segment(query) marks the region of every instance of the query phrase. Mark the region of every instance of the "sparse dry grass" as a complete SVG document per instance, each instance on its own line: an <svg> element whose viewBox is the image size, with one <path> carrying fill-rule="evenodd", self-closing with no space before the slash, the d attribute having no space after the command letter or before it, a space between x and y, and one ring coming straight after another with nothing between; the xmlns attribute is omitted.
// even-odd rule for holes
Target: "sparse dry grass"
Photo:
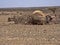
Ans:
<svg viewBox="0 0 60 45"><path fill-rule="evenodd" d="M9 15L3 15L4 14L0 15L0 45L60 45L60 24L53 24L53 25L21 25L21 24L13 24L14 22L13 23L12 22L7 22L8 17L12 17L12 15L9 14ZM25 12L27 15L32 13L32 12L31 13L29 11L26 12L25 10ZM56 12L57 15L59 15L60 14L60 12L58 11L59 9ZM49 13L51 13L48 11ZM29 13L27 14L27 12ZM23 12L24 15L24 12ZM44 11L44 12L46 12ZM14 11L13 11L14 12ZM58 13L58 14L57 14ZM2 15L3 15L3 16Z"/></svg>
<svg viewBox="0 0 60 45"><path fill-rule="evenodd" d="M60 33L60 24L52 25L26 25L14 24L12 25L11 23L10 25L6 25L2 26L0 24L0 44L2 45L6 44L4 45L59 45L60 43L60 35L59 37Z"/></svg>

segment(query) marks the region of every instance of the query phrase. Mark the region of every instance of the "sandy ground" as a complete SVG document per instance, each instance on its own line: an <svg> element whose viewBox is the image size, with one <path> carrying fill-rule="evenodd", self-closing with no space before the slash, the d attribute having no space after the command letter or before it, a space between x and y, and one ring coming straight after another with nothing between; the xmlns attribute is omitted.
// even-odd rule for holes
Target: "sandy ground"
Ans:
<svg viewBox="0 0 60 45"><path fill-rule="evenodd" d="M0 45L60 45L60 24L59 24L53 25L55 24L51 25L25 25L15 24L11 24L9 25L0 25Z"/></svg>

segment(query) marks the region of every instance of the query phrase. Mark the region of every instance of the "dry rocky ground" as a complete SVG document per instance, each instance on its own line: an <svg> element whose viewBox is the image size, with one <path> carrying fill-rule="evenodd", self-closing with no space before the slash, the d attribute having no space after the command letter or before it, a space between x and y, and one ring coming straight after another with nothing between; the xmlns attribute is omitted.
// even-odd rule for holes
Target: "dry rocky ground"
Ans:
<svg viewBox="0 0 60 45"><path fill-rule="evenodd" d="M51 25L25 25L15 24L11 24L9 25L0 25L0 45L60 45L60 24L59 24L53 25L55 24Z"/></svg>
<svg viewBox="0 0 60 45"><path fill-rule="evenodd" d="M60 24L56 24L46 25L27 25L15 24L8 22L7 21L8 17L11 17L13 15L2 15L4 16L0 15L0 45L60 45ZM57 12L56 10L58 16L59 14L60 16L60 12L59 13L60 10L58 8L59 12L58 10ZM27 11L27 12L31 13L28 11ZM48 10L47 12L49 12ZM19 9L18 8L18 10L19 10ZM7 10L6 9L6 11L7 11ZM9 11L9 10L8 9L8 11ZM25 10L25 12L26 12L26 11Z"/></svg>

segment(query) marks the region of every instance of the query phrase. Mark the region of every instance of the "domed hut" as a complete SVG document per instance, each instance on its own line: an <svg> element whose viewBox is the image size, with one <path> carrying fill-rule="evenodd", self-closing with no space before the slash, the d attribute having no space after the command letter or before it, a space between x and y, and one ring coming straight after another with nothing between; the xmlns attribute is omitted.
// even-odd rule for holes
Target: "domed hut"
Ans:
<svg viewBox="0 0 60 45"><path fill-rule="evenodd" d="M33 18L34 22L44 25L42 24L45 24L45 20L46 16L43 12L44 11L38 10L37 10L33 11L32 15L33 13Z"/></svg>
<svg viewBox="0 0 60 45"><path fill-rule="evenodd" d="M45 17L45 13L44 15L43 11L39 10L36 10L32 13L35 15L39 15Z"/></svg>

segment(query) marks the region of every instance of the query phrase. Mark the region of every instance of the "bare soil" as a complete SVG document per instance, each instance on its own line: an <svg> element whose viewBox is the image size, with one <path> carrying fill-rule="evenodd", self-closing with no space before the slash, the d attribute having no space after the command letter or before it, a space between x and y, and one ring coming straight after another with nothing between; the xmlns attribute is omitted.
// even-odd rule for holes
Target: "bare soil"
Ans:
<svg viewBox="0 0 60 45"><path fill-rule="evenodd" d="M20 13L22 14L23 13L24 16L26 14L26 15L32 14L33 11L35 10L34 8L30 9L28 8L28 9L4 9L2 10L1 8L0 11L1 14L0 14L0 45L60 45L60 24L51 24L51 25L21 25L21 24L14 24L14 22L8 22L7 20L8 20L8 17L12 17L13 15L20 15ZM56 15L57 15L57 17L59 17L58 19L59 19L59 23L60 23L60 7L56 9ZM42 10L46 13L48 14L48 13L51 13L51 11L48 10L46 10L47 8L44 9ZM39 8L35 8L40 10ZM54 15L53 13L51 15ZM19 13L18 11L20 11ZM5 12L4 14L3 12ZM29 11L29 10L31 10ZM29 10L28 9L29 9ZM33 9L33 10L32 10ZM7 13L8 12L8 13ZM18 13L17 12L18 12Z"/></svg>
<svg viewBox="0 0 60 45"><path fill-rule="evenodd" d="M60 24L56 24L55 26L55 24L51 25L25 25L15 24L12 24L8 25L0 25L0 44L3 45L60 45Z"/></svg>

